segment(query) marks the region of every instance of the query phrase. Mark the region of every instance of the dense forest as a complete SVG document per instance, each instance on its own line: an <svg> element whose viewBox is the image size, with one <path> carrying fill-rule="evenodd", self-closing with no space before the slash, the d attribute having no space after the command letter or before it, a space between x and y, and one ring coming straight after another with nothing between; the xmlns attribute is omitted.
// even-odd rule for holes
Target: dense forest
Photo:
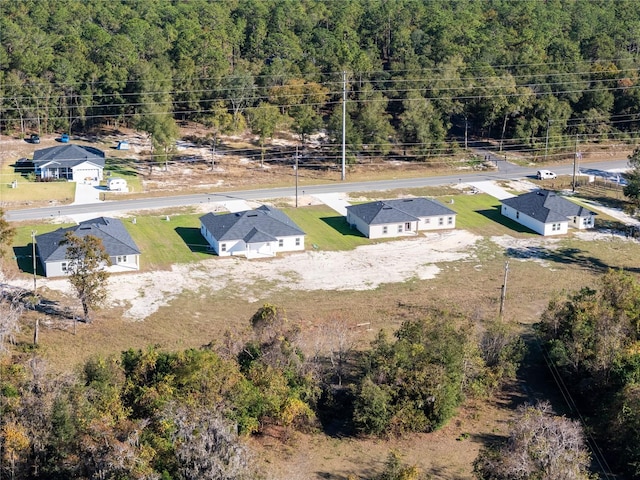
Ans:
<svg viewBox="0 0 640 480"><path fill-rule="evenodd" d="M79 132L111 125L135 126L159 136L159 147L175 121L191 120L205 124L218 133L249 128L264 141L279 127L297 132L302 143L315 131L327 131L326 147L342 145L342 98L347 97L346 140L351 157L395 154L422 160L447 153L469 136L489 138L539 160L574 145L576 138L593 140L616 139L624 141L637 135L639 120L638 68L640 48L640 12L635 1L559 0L540 1L406 0L229 0L215 1L119 0L92 3L75 0L5 0L0 3L0 129L24 136L28 132Z"/></svg>

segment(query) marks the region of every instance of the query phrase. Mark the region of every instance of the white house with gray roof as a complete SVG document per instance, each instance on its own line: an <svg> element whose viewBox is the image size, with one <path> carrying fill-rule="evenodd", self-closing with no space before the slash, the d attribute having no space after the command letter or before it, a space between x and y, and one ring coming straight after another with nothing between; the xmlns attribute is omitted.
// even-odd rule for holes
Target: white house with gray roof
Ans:
<svg viewBox="0 0 640 480"><path fill-rule="evenodd" d="M417 235L419 231L451 229L455 228L456 222L456 212L435 200L421 197L379 201L347 206L347 221L351 227L355 227L364 235L370 239Z"/></svg>
<svg viewBox="0 0 640 480"><path fill-rule="evenodd" d="M569 227L580 229L594 228L594 220L596 213L565 198L551 191L545 190L536 190L525 194L501 200L501 211L503 215L544 236L566 234Z"/></svg>
<svg viewBox="0 0 640 480"><path fill-rule="evenodd" d="M222 256L240 255L249 258L272 257L279 252L304 250L305 233L287 216L280 210L267 206L262 206L257 209L232 213L215 215L211 212L200 217L202 235L217 255Z"/></svg>
<svg viewBox="0 0 640 480"><path fill-rule="evenodd" d="M52 180L63 179L93 185L98 185L102 179L105 162L105 153L97 148L72 144L47 148L34 151L33 162L36 176L44 180Z"/></svg>
<svg viewBox="0 0 640 480"><path fill-rule="evenodd" d="M140 251L120 220L106 217L100 217L95 219L88 220L80 223L76 226L58 229L54 231L36 236L37 255L43 268L46 277L64 276L69 274L69 261L66 256L67 246L63 243L66 233L70 232L79 237L91 235L100 239L111 260L111 266L105 266L106 270L113 273L139 270L139 263Z"/></svg>

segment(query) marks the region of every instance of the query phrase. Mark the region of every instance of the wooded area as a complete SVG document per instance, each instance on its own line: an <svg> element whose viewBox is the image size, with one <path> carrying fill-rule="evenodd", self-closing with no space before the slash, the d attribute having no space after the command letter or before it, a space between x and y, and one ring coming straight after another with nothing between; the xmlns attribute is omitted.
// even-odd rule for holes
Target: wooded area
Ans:
<svg viewBox="0 0 640 480"><path fill-rule="evenodd" d="M497 0L475 1L361 0L331 1L305 0L239 0L174 2L150 0L87 3L78 0L8 1L0 3L0 129L23 136L30 132L82 132L106 126L134 125L160 136L171 131L171 122L189 120L204 123L216 132L241 130L247 126L264 141L276 127L293 130L303 143L311 134L325 128L329 135L326 147L336 150L342 139L343 71L347 90L347 141L350 155L383 156L391 154L422 160L449 152L470 136L492 139L500 147L516 149L538 160L574 147L576 139L596 141L611 139L622 141L637 137L639 121L638 69L640 45L640 14L634 1L557 0L517 2Z"/></svg>

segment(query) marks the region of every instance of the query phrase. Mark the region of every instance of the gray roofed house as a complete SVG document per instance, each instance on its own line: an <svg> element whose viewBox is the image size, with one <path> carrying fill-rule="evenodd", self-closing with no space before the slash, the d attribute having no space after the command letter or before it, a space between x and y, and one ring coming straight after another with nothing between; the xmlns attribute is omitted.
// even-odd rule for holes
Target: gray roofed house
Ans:
<svg viewBox="0 0 640 480"><path fill-rule="evenodd" d="M139 270L139 261L140 251L120 220L106 217L101 217L82 222L75 226L66 228L61 228L54 231L36 236L37 254L44 269L45 277L69 275L68 266L69 262L66 256L67 247L62 243L67 232L72 232L79 237L91 235L101 240L110 258L112 265L106 268L110 272L119 272Z"/></svg>
<svg viewBox="0 0 640 480"><path fill-rule="evenodd" d="M417 235L419 231L447 229L455 228L456 212L436 200L421 197L378 201L355 205L347 206L347 222L369 238L380 238Z"/></svg>
<svg viewBox="0 0 640 480"><path fill-rule="evenodd" d="M596 213L561 196L554 192L546 190L537 190L532 192L502 200L501 214L542 235L556 235L568 233L568 226L580 229L593 228Z"/></svg>
<svg viewBox="0 0 640 480"><path fill-rule="evenodd" d="M105 155L103 151L93 147L68 144L69 145L57 146L34 151L33 162L36 176L42 179L64 179L80 183L97 184L102 180L105 163Z"/></svg>
<svg viewBox="0 0 640 480"><path fill-rule="evenodd" d="M200 217L202 235L216 253L221 256L240 255L250 258L275 256L276 252L304 250L305 233L288 217L280 210L267 206L262 206L253 210L218 215L208 213Z"/></svg>

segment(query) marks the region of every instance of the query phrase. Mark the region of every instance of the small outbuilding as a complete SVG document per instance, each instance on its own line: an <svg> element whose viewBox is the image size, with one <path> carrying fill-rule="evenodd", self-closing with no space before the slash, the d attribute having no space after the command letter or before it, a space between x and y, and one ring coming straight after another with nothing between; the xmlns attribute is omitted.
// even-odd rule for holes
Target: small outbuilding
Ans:
<svg viewBox="0 0 640 480"><path fill-rule="evenodd" d="M109 191L128 192L127 180L117 177L112 177L107 180L107 188Z"/></svg>
<svg viewBox="0 0 640 480"><path fill-rule="evenodd" d="M130 148L129 142L125 140L121 140L123 141L119 141L116 148L118 150L129 150Z"/></svg>

